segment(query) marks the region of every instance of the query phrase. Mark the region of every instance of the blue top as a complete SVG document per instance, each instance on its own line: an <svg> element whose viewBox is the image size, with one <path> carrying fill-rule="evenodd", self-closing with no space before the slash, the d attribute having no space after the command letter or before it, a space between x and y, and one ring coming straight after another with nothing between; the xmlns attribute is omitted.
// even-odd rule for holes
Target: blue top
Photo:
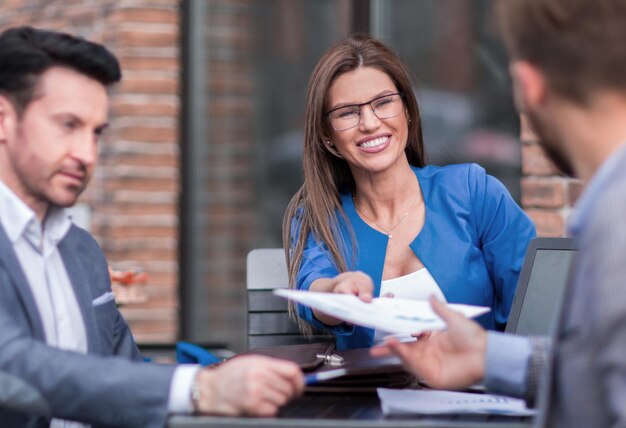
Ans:
<svg viewBox="0 0 626 428"><path fill-rule="evenodd" d="M484 169L474 163L441 167L427 166L422 168L412 167L421 188L425 203L425 221L422 229L409 246L430 272L440 287L448 302L488 306L493 310L477 319L485 328L503 330L507 321L525 252L529 241L535 237L535 227L529 218L513 200L504 186L495 178L486 174ZM349 225L340 216L339 225L345 248L350 248L352 229L356 240L357 254L345 256L349 270L359 270L369 275L374 282L374 298L379 295L388 240L387 235L372 228L360 218L355 209L351 195L347 193L339 196ZM340 273L334 264L327 247L310 234L307 239L296 283L297 289L308 290L312 282L320 278L332 278ZM309 307L298 305L298 314L315 328L328 330L337 335L337 349L370 347L373 343L374 329L348 325L327 326L316 319ZM293 221L292 242L298 239L297 221Z"/></svg>

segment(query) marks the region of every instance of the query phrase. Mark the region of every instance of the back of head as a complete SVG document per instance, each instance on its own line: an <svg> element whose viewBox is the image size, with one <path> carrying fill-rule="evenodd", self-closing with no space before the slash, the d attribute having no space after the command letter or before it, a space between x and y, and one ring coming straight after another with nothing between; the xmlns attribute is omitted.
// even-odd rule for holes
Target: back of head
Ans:
<svg viewBox="0 0 626 428"><path fill-rule="evenodd" d="M593 92L607 90L626 93L626 0L499 0L496 11L499 26L508 50L513 59L528 61L542 70L552 88L564 97L579 103L585 103Z"/></svg>
<svg viewBox="0 0 626 428"><path fill-rule="evenodd" d="M95 80L106 86L118 82L121 78L120 66L115 56L102 45L77 37L65 33L36 29L29 27L20 27L7 30L0 35L0 93L10 99L20 115L36 96L37 84L40 76L49 69L56 66L70 68Z"/></svg>

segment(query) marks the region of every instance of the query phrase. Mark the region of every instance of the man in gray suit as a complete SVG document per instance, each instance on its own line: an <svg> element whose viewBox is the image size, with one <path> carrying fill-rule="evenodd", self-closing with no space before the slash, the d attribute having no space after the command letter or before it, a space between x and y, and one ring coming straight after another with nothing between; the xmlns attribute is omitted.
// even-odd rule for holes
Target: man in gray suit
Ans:
<svg viewBox="0 0 626 428"><path fill-rule="evenodd" d="M562 427L582 426L589 427L626 426L626 47L626 0L501 0L498 4L498 18L511 59L510 70L514 80L517 103L540 137L544 148L558 167L583 179L586 187L568 224L569 232L577 238L579 249L552 339L515 337L483 330L476 324L432 300L433 309L449 324L446 332L432 334L413 344L401 344L394 340L372 352L380 356L392 352L400 356L408 367L436 388L462 388L482 380L490 391L536 399L541 415L536 419L539 426Z"/></svg>
<svg viewBox="0 0 626 428"><path fill-rule="evenodd" d="M171 366L144 363L127 325L116 307L110 284L106 260L94 239L85 231L72 224L64 207L72 206L91 178L96 160L98 139L107 126L108 100L107 89L121 79L118 60L102 46L65 34L24 27L8 30L0 35L0 427L74 427L92 425L143 427L165 426L168 413L191 413L273 415L283 403L303 390L303 376L295 364L270 358L248 357L236 358L214 369L200 369L195 366Z"/></svg>

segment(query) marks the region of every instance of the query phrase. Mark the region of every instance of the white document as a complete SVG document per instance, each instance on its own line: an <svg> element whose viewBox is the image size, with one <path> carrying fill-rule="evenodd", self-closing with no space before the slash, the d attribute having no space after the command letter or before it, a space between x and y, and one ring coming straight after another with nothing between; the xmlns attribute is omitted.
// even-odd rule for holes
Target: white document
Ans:
<svg viewBox="0 0 626 428"><path fill-rule="evenodd" d="M523 400L498 395L432 390L386 389L380 387L377 391L381 402L383 413L387 415L396 414L427 414L431 415L440 414L487 414L511 416L532 416L536 414L536 410L527 408Z"/></svg>
<svg viewBox="0 0 626 428"><path fill-rule="evenodd" d="M324 313L352 324L372 328L392 334L401 335L413 334L431 330L440 330L445 328L445 324L432 310L429 301L410 300L395 298L376 298L370 303L366 303L352 295L318 292L277 289L274 294L311 307ZM460 312L466 316L472 318L490 311L488 307L475 306L459 304L447 304L450 309Z"/></svg>

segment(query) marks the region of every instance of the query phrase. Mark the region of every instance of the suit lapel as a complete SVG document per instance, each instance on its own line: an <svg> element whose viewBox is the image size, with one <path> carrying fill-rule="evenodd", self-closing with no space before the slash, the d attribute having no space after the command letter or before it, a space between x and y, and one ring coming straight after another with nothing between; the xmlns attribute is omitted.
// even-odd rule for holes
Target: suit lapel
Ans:
<svg viewBox="0 0 626 428"><path fill-rule="evenodd" d="M76 238L76 234L72 232L75 226L72 226L65 237L59 242L58 249L60 253L79 306L83 319L87 341L88 353L93 354L98 354L100 350L100 343L93 310L93 298L90 287L91 282L87 270L87 265L82 258L81 243Z"/></svg>
<svg viewBox="0 0 626 428"><path fill-rule="evenodd" d="M45 333L43 327L42 321L39 315L39 310L37 306L33 295L20 263L12 247L11 242L0 224L0 264L4 265L6 272L10 276L27 314L34 337L41 340L46 341Z"/></svg>

